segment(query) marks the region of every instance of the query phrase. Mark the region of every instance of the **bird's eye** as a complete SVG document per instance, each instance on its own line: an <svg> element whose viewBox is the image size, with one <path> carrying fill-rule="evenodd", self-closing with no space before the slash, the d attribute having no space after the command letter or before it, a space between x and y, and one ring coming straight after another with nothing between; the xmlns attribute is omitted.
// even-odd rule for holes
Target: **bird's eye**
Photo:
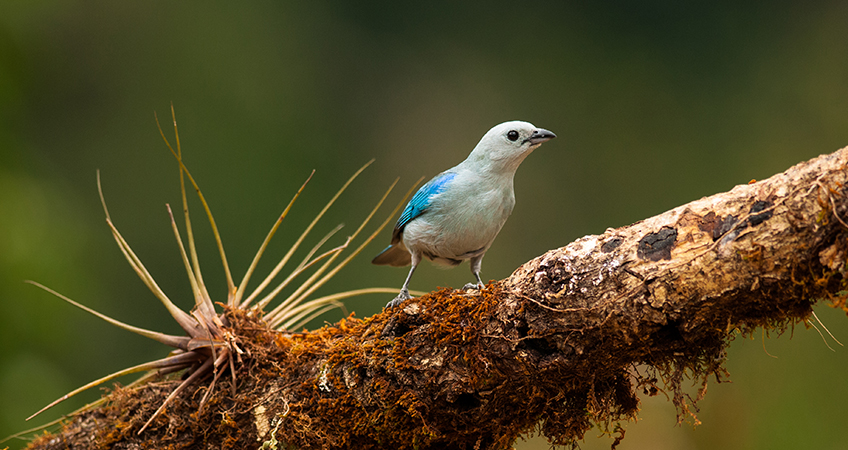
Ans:
<svg viewBox="0 0 848 450"><path fill-rule="evenodd" d="M507 133L507 137L510 141L514 141L513 142L517 140L519 136L519 134L517 131L513 130L512 130Z"/></svg>

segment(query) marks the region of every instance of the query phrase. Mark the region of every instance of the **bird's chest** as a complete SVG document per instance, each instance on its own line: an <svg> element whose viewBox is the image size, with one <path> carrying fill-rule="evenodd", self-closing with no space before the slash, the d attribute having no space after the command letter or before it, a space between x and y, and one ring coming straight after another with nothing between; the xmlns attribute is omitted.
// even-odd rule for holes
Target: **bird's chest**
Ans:
<svg viewBox="0 0 848 450"><path fill-rule="evenodd" d="M515 202L511 191L501 190L490 190L476 193L459 198L456 203L460 206L455 208L447 208L441 211L442 220L449 223L455 228L464 230L471 234L478 234L485 235L492 232L497 233L511 213Z"/></svg>
<svg viewBox="0 0 848 450"><path fill-rule="evenodd" d="M448 258L466 259L473 253L485 251L491 244L511 213L515 202L511 189L483 189L472 187L455 192L451 196L435 199L430 210L408 226L404 233L404 240L409 245L419 247L427 253Z"/></svg>

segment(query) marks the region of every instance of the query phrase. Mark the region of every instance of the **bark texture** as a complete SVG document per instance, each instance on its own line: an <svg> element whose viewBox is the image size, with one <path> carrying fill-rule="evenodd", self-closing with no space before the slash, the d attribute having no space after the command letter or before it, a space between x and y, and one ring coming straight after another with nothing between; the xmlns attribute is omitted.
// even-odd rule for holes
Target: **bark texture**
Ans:
<svg viewBox="0 0 848 450"><path fill-rule="evenodd" d="M824 299L845 309L848 244L848 148L797 165L778 175L690 203L638 223L580 239L523 264L511 276L480 291L441 290L406 302L400 308L363 319L349 318L310 333L287 335L268 331L259 319L230 310L234 330L249 353L240 367L234 392L228 375L219 379L210 401L199 413L195 409L207 386L189 389L139 437L136 432L178 381L167 378L132 388L117 388L104 405L71 418L62 429L31 444L33 449L84 448L260 448L411 448L508 449L518 435L537 426L555 444L570 444L595 424L622 438L617 422L631 417L638 409L638 392L649 396L667 390L684 418L692 401L681 388L685 373L704 383L711 374L721 379L726 346L737 331L750 332L759 326L777 330L807 319L815 302Z"/></svg>

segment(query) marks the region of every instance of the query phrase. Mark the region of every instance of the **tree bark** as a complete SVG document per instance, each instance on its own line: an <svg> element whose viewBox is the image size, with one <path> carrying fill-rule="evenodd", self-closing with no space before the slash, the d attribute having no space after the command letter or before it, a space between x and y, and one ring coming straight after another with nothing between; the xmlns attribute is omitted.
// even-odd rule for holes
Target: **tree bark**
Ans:
<svg viewBox="0 0 848 450"><path fill-rule="evenodd" d="M179 380L166 378L131 388L117 388L104 405L71 418L59 432L40 438L29 448L259 448L263 443L269 448L508 448L520 434L538 426L554 444L568 444L580 439L594 423L615 434L617 422L635 415L639 392L654 396L660 389L669 392L683 419L693 401L681 388L685 372L706 385L708 375L722 378L725 349L734 332L750 333L758 327L778 329L806 320L814 303L822 299L845 309L848 250L848 152L848 148L797 165L773 177L701 199L631 225L580 239L525 263L510 276L479 291L441 290L406 302L401 307L364 319L349 318L310 333L284 334L268 331L259 320L238 311L229 311L234 331L246 349L233 391L229 375L219 379L207 405L196 411L207 385L190 388L140 436L136 433Z"/></svg>

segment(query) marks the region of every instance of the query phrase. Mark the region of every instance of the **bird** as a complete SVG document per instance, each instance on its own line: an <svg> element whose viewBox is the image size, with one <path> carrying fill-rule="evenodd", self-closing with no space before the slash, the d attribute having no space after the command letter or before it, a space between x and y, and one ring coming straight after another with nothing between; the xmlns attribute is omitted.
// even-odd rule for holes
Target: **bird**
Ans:
<svg viewBox="0 0 848 450"><path fill-rule="evenodd" d="M464 161L434 177L419 189L405 207L394 227L390 244L372 260L372 264L398 267L411 266L405 281L398 295L386 305L386 309L394 308L410 298L409 283L423 257L437 264L455 266L466 260L470 260L470 268L476 282L465 284L463 290L484 288L480 275L482 260L515 206L514 174L523 160L543 143L556 137L554 133L523 121L508 121L495 126L486 133Z"/></svg>

